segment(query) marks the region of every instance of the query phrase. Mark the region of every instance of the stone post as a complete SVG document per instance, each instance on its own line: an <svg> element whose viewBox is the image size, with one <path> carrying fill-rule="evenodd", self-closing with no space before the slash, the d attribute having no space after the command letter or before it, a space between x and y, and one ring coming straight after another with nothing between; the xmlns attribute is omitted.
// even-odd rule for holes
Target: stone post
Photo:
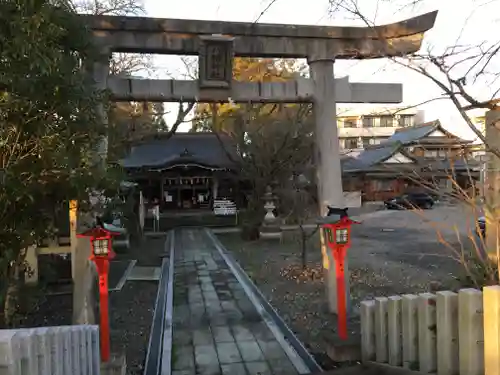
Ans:
<svg viewBox="0 0 500 375"><path fill-rule="evenodd" d="M486 238L485 241L486 250L491 259L496 259L497 255L497 247L500 246L499 239L499 217L493 212L500 208L500 158L496 157L494 154L490 153L486 168L485 195L486 205L485 216L487 220ZM486 138L490 147L500 149L500 109L498 110L491 110L486 113L486 120L485 129Z"/></svg>
<svg viewBox="0 0 500 375"><path fill-rule="evenodd" d="M219 180L217 176L214 176L212 181L212 192L213 198L214 200L218 198L218 197Z"/></svg>
<svg viewBox="0 0 500 375"><path fill-rule="evenodd" d="M77 238L72 234L72 266L74 286L73 289L73 324L95 324L96 320L95 313L95 288L97 277L95 267L89 259L91 250L90 243L88 238ZM89 68L89 72L94 77L96 90L105 90L107 87L107 79L109 71L109 62L111 55L109 49L103 49L98 61L95 61ZM96 149L96 161L102 168L106 167L106 161L108 145L106 130L108 120L105 106L100 103L97 109L97 114L101 120L103 127L102 135ZM76 233L82 232L93 225L94 215L77 211L76 224Z"/></svg>
<svg viewBox="0 0 500 375"><path fill-rule="evenodd" d="M436 319L436 296L431 293L423 293L418 295L418 343L419 365L419 371L423 373L434 373L437 369L437 342Z"/></svg>
<svg viewBox="0 0 500 375"><path fill-rule="evenodd" d="M458 341L458 295L450 291L441 291L436 293L437 333L437 371L438 375L453 375L458 373L459 352Z"/></svg>
<svg viewBox="0 0 500 375"><path fill-rule="evenodd" d="M388 297L376 297L375 300L375 338L376 360L378 362L383 363L388 361Z"/></svg>
<svg viewBox="0 0 500 375"><path fill-rule="evenodd" d="M484 322L484 375L500 375L500 286L496 286L491 286L483 288L483 300Z"/></svg>
<svg viewBox="0 0 500 375"><path fill-rule="evenodd" d="M334 76L333 67L334 59L320 59L309 57L308 62L314 86L314 109L316 140L316 163L317 167L316 178L318 189L319 210L322 217L327 215L327 206L332 206L336 208L344 208L344 200L342 188L342 177L339 152L338 131L336 123L336 110ZM332 313L337 313L336 274L333 257L326 245L322 230L320 231L321 247L325 277L326 291L329 308ZM346 307L350 308L349 278L348 265L346 258L345 267Z"/></svg>
<svg viewBox="0 0 500 375"><path fill-rule="evenodd" d="M484 343L483 320L483 297L481 291L474 289L461 289L458 294L459 318L458 316L459 330L459 371L461 375L477 375L484 374Z"/></svg>
<svg viewBox="0 0 500 375"><path fill-rule="evenodd" d="M402 296L402 323L403 357L403 367L414 370L418 368L418 318L418 296L409 294Z"/></svg>
<svg viewBox="0 0 500 375"><path fill-rule="evenodd" d="M375 338L375 301L371 300L369 301L362 301L360 305L361 323L361 357L363 362L366 362L375 360L376 353Z"/></svg>
<svg viewBox="0 0 500 375"><path fill-rule="evenodd" d="M399 296L388 297L388 363L393 366L402 366L402 303L402 298Z"/></svg>

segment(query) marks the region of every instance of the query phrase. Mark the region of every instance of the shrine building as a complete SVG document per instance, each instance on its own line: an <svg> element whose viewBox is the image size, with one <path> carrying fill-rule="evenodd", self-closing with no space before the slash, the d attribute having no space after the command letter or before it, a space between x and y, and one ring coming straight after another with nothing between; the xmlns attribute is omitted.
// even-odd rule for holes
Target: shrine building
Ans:
<svg viewBox="0 0 500 375"><path fill-rule="evenodd" d="M133 145L128 156L122 161L122 165L126 172L129 180L137 182L147 205L159 204L161 212L167 212L197 210L212 210L214 199L225 199L235 202L240 202L240 193L238 175L240 157L236 151L236 146L227 134L199 133L176 133L172 135L158 135L141 141Z"/></svg>

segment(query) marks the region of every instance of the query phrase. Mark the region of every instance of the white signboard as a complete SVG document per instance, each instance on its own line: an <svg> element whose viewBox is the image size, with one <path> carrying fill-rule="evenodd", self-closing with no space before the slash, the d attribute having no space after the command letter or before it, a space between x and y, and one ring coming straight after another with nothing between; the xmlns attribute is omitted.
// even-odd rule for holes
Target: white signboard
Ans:
<svg viewBox="0 0 500 375"><path fill-rule="evenodd" d="M237 214L237 210L236 205L233 201L227 200L215 200L213 206L213 210L215 215L218 216L235 215Z"/></svg>
<svg viewBox="0 0 500 375"><path fill-rule="evenodd" d="M356 191L354 192L344 192L344 197L345 207L353 208L356 207L361 207L362 203L361 198L361 193L360 191Z"/></svg>
<svg viewBox="0 0 500 375"><path fill-rule="evenodd" d="M152 210L152 214L155 219L159 221L160 215L159 205L155 205Z"/></svg>

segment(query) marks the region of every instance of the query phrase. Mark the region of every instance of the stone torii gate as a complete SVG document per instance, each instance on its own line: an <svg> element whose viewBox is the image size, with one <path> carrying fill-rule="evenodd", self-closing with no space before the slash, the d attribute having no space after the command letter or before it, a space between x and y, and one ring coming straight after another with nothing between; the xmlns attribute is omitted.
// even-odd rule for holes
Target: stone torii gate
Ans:
<svg viewBox="0 0 500 375"><path fill-rule="evenodd" d="M437 15L436 11L393 24L373 27L343 27L248 23L113 16L81 16L93 34L103 58L93 66L94 77L99 88L110 89L112 101L156 101L160 102L179 101L218 102L285 102L289 103L314 102L317 144L317 176L321 214L325 216L327 206L344 207L336 114L336 103L400 103L402 99L402 84L376 83L351 83L346 79L334 79L334 60L339 59L359 59L406 55L418 51L421 45L424 33L433 27ZM199 80L156 80L125 78L108 75L111 52L187 55L199 56ZM234 57L307 58L312 78L278 83L256 83L232 81L232 62ZM333 261L322 246L324 266L328 271L327 293L331 312L336 312L336 298L335 267L329 267ZM102 110L103 122L108 122Z"/></svg>

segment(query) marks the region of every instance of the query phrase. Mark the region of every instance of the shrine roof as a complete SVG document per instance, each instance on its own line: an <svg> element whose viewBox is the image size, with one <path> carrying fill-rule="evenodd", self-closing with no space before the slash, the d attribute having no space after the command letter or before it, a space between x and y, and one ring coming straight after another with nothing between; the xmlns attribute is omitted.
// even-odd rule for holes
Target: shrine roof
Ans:
<svg viewBox="0 0 500 375"><path fill-rule="evenodd" d="M401 142L404 146L412 143L417 142L421 139L427 136L436 130L443 130L439 121L439 120L433 121L417 125L412 127L396 129L395 133L385 142Z"/></svg>
<svg viewBox="0 0 500 375"><path fill-rule="evenodd" d="M145 140L133 146L129 155L120 162L125 169L133 169L144 168L157 170L168 169L178 166L196 166L211 169L234 169L237 165L239 159L234 142L227 134L218 134L206 132L201 132L197 133L178 133L174 134L170 137L159 135L155 136L153 139Z"/></svg>
<svg viewBox="0 0 500 375"><path fill-rule="evenodd" d="M389 143L384 143L372 148L367 148L356 157L352 157L345 160L345 161L342 165L342 169L345 171L355 171L364 170L373 166L389 158L399 150L400 143L394 142Z"/></svg>

